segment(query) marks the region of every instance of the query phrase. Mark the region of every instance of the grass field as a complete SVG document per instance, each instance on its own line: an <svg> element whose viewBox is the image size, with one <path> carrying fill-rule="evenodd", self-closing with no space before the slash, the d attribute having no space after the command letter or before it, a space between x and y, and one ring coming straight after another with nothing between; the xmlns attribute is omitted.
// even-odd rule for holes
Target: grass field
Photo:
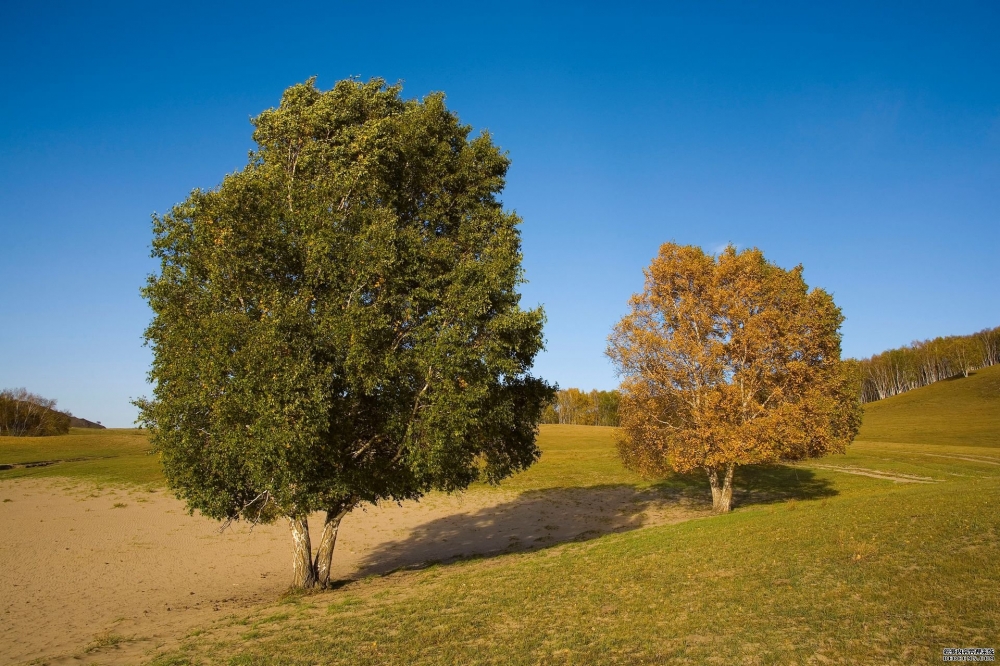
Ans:
<svg viewBox="0 0 1000 666"><path fill-rule="evenodd" d="M152 454L146 433L137 429L121 429L109 430L74 428L67 435L48 437L0 437L0 479L62 477L107 484L163 485L164 481L158 458Z"/></svg>
<svg viewBox="0 0 1000 666"><path fill-rule="evenodd" d="M613 535L532 552L466 561L348 583L333 591L290 598L188 638L183 647L155 659L160 666L187 664L512 664L715 663L723 664L940 663L942 647L995 646L1000 635L1000 456L994 447L998 431L994 370L921 390L869 407L864 432L868 439L852 446L849 453L801 465L739 470L738 510L729 515ZM617 464L609 430L552 426L542 429L543 462L510 482L509 487L527 491L564 485L642 484ZM667 483L708 490L699 478L675 478Z"/></svg>
<svg viewBox="0 0 1000 666"><path fill-rule="evenodd" d="M968 378L955 378L935 383L892 398L868 404L863 427L858 440L991 447L1000 447L1000 364L977 371Z"/></svg>
<svg viewBox="0 0 1000 666"><path fill-rule="evenodd" d="M390 664L819 663L939 663L942 647L995 646L1000 626L1000 550L999 545L1000 459L966 447L956 452L962 459L932 457L922 449L859 443L851 454L835 459L839 467L931 478L929 483L904 483L824 469L798 471L826 490L821 498L742 506L731 515L607 536L587 542L564 544L541 551L474 560L349 583L334 591L295 597L191 637L182 648L157 658L156 664ZM558 427L546 434L558 440Z"/></svg>
<svg viewBox="0 0 1000 666"><path fill-rule="evenodd" d="M1000 453L997 449L1000 367L962 379L944 382L868 406L862 437L844 454L795 465L739 469L734 513L559 544L535 551L468 560L344 583L334 590L288 597L273 605L231 617L193 633L179 647L153 657L155 665L218 664L241 666L280 664L702 664L940 663L942 647L1000 647ZM504 489L530 493L565 487L590 488L618 484L676 490L707 498L707 485L699 476L676 477L650 485L624 470L617 461L610 429L545 425L539 441L544 453L537 466L504 484ZM125 434L135 451L116 460L139 459L141 435ZM8 462L8 440L2 440L0 462Z"/></svg>

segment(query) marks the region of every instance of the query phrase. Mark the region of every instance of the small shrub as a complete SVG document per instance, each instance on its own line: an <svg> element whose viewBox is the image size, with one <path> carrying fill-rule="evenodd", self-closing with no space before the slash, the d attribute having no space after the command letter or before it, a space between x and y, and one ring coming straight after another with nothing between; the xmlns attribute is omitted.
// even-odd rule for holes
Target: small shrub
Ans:
<svg viewBox="0 0 1000 666"><path fill-rule="evenodd" d="M127 640L124 636L112 632L109 630L96 635L89 646L86 648L86 652L92 652L99 649L116 646Z"/></svg>

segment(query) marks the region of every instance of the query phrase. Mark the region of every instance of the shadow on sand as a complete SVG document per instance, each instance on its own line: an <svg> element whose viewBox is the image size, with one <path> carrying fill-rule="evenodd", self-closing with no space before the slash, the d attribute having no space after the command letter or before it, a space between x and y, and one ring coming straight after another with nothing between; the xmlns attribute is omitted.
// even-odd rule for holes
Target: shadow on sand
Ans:
<svg viewBox="0 0 1000 666"><path fill-rule="evenodd" d="M358 575L386 574L393 571L424 568L437 563L552 547L566 542L587 540L611 533L628 531L647 526L668 524L711 515L711 498L705 474L678 475L648 488L618 485L575 488L555 488L525 492L510 501L436 519L412 528L404 538L381 543L368 552L360 563ZM778 465L739 468L735 480L734 507L785 501L790 499L805 500L834 496L836 492L825 479L819 479L809 470Z"/></svg>

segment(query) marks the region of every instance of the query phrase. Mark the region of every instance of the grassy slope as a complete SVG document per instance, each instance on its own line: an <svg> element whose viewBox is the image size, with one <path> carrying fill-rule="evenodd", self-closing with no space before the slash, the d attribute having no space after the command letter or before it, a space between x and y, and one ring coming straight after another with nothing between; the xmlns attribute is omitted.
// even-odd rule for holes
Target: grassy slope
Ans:
<svg viewBox="0 0 1000 666"><path fill-rule="evenodd" d="M956 418L967 398L932 393L933 401L906 403L924 426L910 426L902 410L868 409L864 433L872 440L887 432L890 442L858 442L847 454L816 461L817 465L924 477L935 482L904 484L809 465L740 470L738 478L740 506L733 514L560 545L540 551L473 560L351 582L335 590L296 598L221 622L188 638L180 649L156 657L155 664L341 664L869 663L940 663L941 647L995 646L1000 629L1000 454L989 447L1000 428L989 429L990 419ZM639 482L616 464L609 430L551 426L542 430L543 461L508 486L519 490ZM972 379L942 384L943 390L974 391ZM697 478L676 478L668 484L702 485ZM936 437L942 423L949 424L944 437Z"/></svg>
<svg viewBox="0 0 1000 666"><path fill-rule="evenodd" d="M86 459L43 466L0 470L0 480L29 477L65 477L102 483L147 484L161 485L164 481L157 456L149 454L150 446L145 431L124 429L108 430L72 428L69 435L31 438L0 437L0 464L18 464L42 461Z"/></svg>
<svg viewBox="0 0 1000 666"><path fill-rule="evenodd" d="M989 447L1000 447L1000 365L977 371L968 378L957 378L935 383L894 397L867 405L864 424L858 439L869 441L962 445Z"/></svg>
<svg viewBox="0 0 1000 666"><path fill-rule="evenodd" d="M538 552L467 562L354 583L335 591L290 600L190 639L184 649L159 657L158 664L219 663L244 664L407 664L662 663L671 661L735 663L929 663L938 661L942 646L993 645L998 625L996 482L951 493L952 511L940 511L941 496L925 487L876 493L863 492L842 500L746 510L728 516L624 534ZM943 540L945 534L967 534L964 540Z"/></svg>
<svg viewBox="0 0 1000 666"><path fill-rule="evenodd" d="M571 487L584 487L613 484L648 485L637 475L623 468L613 443L614 428L593 426L555 425L542 425L539 446L544 450L541 460L526 471L503 483L502 487L507 490L521 491Z"/></svg>

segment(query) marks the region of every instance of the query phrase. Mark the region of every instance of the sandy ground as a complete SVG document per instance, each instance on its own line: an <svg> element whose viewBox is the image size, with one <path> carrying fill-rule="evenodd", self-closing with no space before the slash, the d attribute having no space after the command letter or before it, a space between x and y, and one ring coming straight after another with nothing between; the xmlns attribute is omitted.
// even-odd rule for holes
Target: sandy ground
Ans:
<svg viewBox="0 0 1000 666"><path fill-rule="evenodd" d="M246 608L273 601L288 588L291 576L290 538L285 525L233 526L221 533L217 522L187 513L182 504L162 491L103 489L57 481L15 480L0 482L0 664L31 662L42 664L139 663L191 631ZM434 495L417 502L355 510L343 522L335 555L333 578L343 580L467 556L523 550L607 533L684 520L706 512L705 506L624 487L530 492L517 496L494 491L478 491L456 496ZM129 639L115 648L99 647L117 636ZM312 520L317 534L321 515Z"/></svg>

